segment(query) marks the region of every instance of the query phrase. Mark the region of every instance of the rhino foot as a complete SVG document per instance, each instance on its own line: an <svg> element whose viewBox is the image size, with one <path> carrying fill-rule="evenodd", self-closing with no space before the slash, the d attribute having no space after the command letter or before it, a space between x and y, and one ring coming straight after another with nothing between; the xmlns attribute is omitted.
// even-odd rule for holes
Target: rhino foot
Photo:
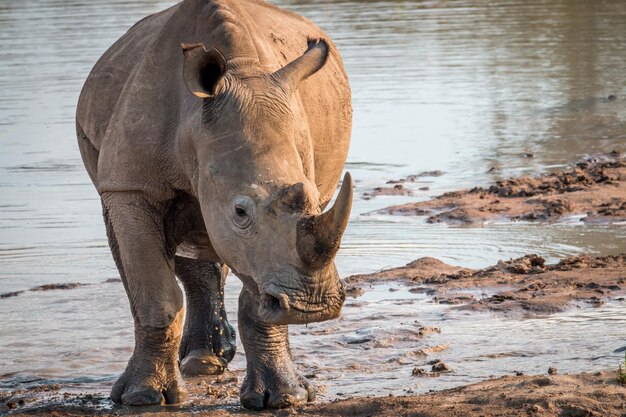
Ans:
<svg viewBox="0 0 626 417"><path fill-rule="evenodd" d="M179 352L180 362L180 370L184 376L213 375L218 375L223 373L234 356L236 349L235 332L233 327L224 319L220 322L211 324L209 329L206 325L201 327L202 331L192 331L187 328L181 344Z"/></svg>
<svg viewBox="0 0 626 417"><path fill-rule="evenodd" d="M183 335L179 349L180 367L182 374L186 376L209 375L217 375L223 373L229 362L233 359L236 349L236 334L234 329L228 322L223 299L225 279L229 269L220 263L180 257L176 257L175 269L177 275L183 284L186 296L187 306Z"/></svg>
<svg viewBox="0 0 626 417"><path fill-rule="evenodd" d="M178 315L176 320L170 327L163 329L150 329L139 326L135 327L136 341L135 350L128 363L125 372L118 378L111 391L111 397L114 402L137 406L180 403L184 401L187 395L178 365L178 348L182 318L182 310Z"/></svg>
<svg viewBox="0 0 626 417"><path fill-rule="evenodd" d="M285 408L315 400L315 388L308 382L306 378L297 372L293 363L289 360L286 366L278 366L270 368L264 367L260 369L249 369L243 383L240 394L241 405L245 408L251 410L276 409Z"/></svg>
<svg viewBox="0 0 626 417"><path fill-rule="evenodd" d="M226 359L217 357L212 351L205 349L198 349L192 351L181 360L180 367L181 373L185 376L210 375L218 375L223 373L228 365L228 361Z"/></svg>
<svg viewBox="0 0 626 417"><path fill-rule="evenodd" d="M167 364L143 359L136 359L137 355L133 355L125 371L118 379L114 385L110 394L113 401L124 405L139 406L166 404L173 404L183 402L188 395L176 363Z"/></svg>

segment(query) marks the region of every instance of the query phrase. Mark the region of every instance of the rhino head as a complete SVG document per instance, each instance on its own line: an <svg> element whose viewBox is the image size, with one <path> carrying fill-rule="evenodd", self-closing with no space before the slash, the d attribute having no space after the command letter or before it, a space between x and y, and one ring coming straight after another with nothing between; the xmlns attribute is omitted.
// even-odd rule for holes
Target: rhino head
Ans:
<svg viewBox="0 0 626 417"><path fill-rule="evenodd" d="M313 152L306 115L302 108L302 100L296 92L300 83L323 67L328 56L328 45L323 41L309 41L308 49L304 54L276 72L265 72L261 66L240 58L226 58L216 49L207 50L202 44L183 45L185 59L183 77L187 88L196 96L202 99L202 109L189 119L188 136L181 141L182 153L187 156L190 176L201 206L206 228L215 253L232 269L258 301L254 307L261 319L270 324L298 324L327 320L338 316L345 299L345 290L336 270L334 259L349 218L352 201L352 179L347 172L335 203L325 212L321 212L328 201L322 201L312 171Z"/></svg>

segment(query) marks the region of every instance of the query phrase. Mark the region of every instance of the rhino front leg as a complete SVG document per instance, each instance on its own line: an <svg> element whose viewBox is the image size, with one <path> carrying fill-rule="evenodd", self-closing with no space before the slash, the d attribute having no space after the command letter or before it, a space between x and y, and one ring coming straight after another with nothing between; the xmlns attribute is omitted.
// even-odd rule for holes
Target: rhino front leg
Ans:
<svg viewBox="0 0 626 417"><path fill-rule="evenodd" d="M222 373L233 358L236 350L236 340L234 328L228 323L224 303L224 286L228 269L225 265L215 262L199 260L181 257L175 257L175 268L176 274L182 283L185 291L187 305L183 336L179 351L180 365L181 372L186 376L199 375L210 375Z"/></svg>
<svg viewBox="0 0 626 417"><path fill-rule="evenodd" d="M125 371L113 386L110 397L115 401L130 405L145 405L182 402L186 394L178 367L178 352L182 331L183 309L183 296L174 276L173 252L165 243L163 228L163 208L158 203L150 202L142 193L126 192L122 193L106 193L102 195L103 210L110 246L126 290L135 324L135 347Z"/></svg>
<svg viewBox="0 0 626 417"><path fill-rule="evenodd" d="M315 399L315 391L305 378L297 371L293 361L289 345L287 325L271 325L263 322L256 313L258 308L257 299L244 287L239 297L238 324L241 338L245 351L247 363L246 375L243 382L240 393L241 404L244 408L252 410L261 410L267 408L284 408Z"/></svg>

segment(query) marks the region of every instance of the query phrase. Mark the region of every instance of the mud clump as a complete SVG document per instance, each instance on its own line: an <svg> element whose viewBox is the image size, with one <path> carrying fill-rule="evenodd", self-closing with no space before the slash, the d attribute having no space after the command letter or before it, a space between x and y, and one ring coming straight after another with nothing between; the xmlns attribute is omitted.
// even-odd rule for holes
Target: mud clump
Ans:
<svg viewBox="0 0 626 417"><path fill-rule="evenodd" d="M77 283L60 283L56 284L47 284L34 287L29 290L34 292L39 291L59 290L63 290L74 289L82 286L85 284Z"/></svg>
<svg viewBox="0 0 626 417"><path fill-rule="evenodd" d="M452 304L464 309L497 311L507 314L523 313L534 315L549 314L561 311L577 303L584 303L591 306L598 306L608 299L618 299L626 293L626 255L599 257L584 255L566 258L554 264L547 264L543 257L533 254L500 262L495 265L481 269L470 269L449 265L432 258L421 258L402 267L390 269L367 275L356 275L345 279L349 286L354 286L364 283L374 283L394 281L406 283L433 297L434 301L441 304ZM483 290L480 294L476 289Z"/></svg>
<svg viewBox="0 0 626 417"><path fill-rule="evenodd" d="M364 292L363 288L355 286L350 286L346 288L346 295L349 297L356 298L361 296L365 293Z"/></svg>
<svg viewBox="0 0 626 417"><path fill-rule="evenodd" d="M16 291L4 293L0 294L0 299L5 298L14 297L19 295L25 292L25 290L19 290L21 291Z"/></svg>
<svg viewBox="0 0 626 417"><path fill-rule="evenodd" d="M432 365L432 369L431 367L432 372L442 373L445 372L450 372L452 371L450 367L447 364L440 360L436 360Z"/></svg>
<svg viewBox="0 0 626 417"><path fill-rule="evenodd" d="M384 270L371 274L361 274L348 277L343 281L350 287L365 283L368 284L387 282L390 280L399 281L407 281L415 283L422 282L432 283L431 280L436 280L439 276L443 277L446 275L457 273L467 269L460 267L452 266L432 257L423 257L409 263L402 267Z"/></svg>
<svg viewBox="0 0 626 417"><path fill-rule="evenodd" d="M438 377L445 373L451 373L452 370L446 363L439 359L436 359L427 363L431 366L431 371L428 371L421 367L417 366L412 369L411 375L414 377Z"/></svg>
<svg viewBox="0 0 626 417"><path fill-rule="evenodd" d="M413 189L407 187L403 184L417 183L422 177L438 177L444 174L442 171L436 170L432 171L425 171L418 174L414 174L397 180L390 180L385 183L389 186L377 187L370 191L363 193L362 198L366 200L381 196L412 196L415 194ZM426 186L416 188L420 191L428 191L430 188Z"/></svg>
<svg viewBox="0 0 626 417"><path fill-rule="evenodd" d="M418 367L414 367L416 368L413 368L412 373L413 376L422 376L428 374L426 373L428 372L423 369Z"/></svg>
<svg viewBox="0 0 626 417"><path fill-rule="evenodd" d="M418 174L414 174L398 180L393 180L387 181L387 184L393 184L412 183L416 182L420 179L424 177L438 177L444 175L444 172L439 170L434 170L432 171L424 171Z"/></svg>
<svg viewBox="0 0 626 417"><path fill-rule="evenodd" d="M413 192L409 189L405 187L401 184L396 184L390 187L375 187L372 191L363 193L362 197L366 200L377 197L382 196L412 196Z"/></svg>
<svg viewBox="0 0 626 417"><path fill-rule="evenodd" d="M45 291L56 290L66 290L78 288L90 284L74 283L57 283L53 284L46 284L30 288L31 289L4 293L0 294L0 299L5 298L14 297L22 294L28 291L33 292Z"/></svg>
<svg viewBox="0 0 626 417"><path fill-rule="evenodd" d="M556 221L565 216L580 215L582 221L598 223L612 223L626 220L626 158L617 151L606 154L598 154L587 157L578 162L570 171L561 171L534 177L521 177L498 181L489 187L481 187L445 193L428 201L392 206L376 212L386 214L428 216L427 223L472 224L504 219L514 221Z"/></svg>
<svg viewBox="0 0 626 417"><path fill-rule="evenodd" d="M74 283L61 283L59 284L46 284L39 286L34 287L28 290L22 290L11 292L4 293L0 294L0 299L5 298L14 297L22 294L28 291L33 292L45 291L54 290L59 290L59 289L63 290L74 289L88 284Z"/></svg>
<svg viewBox="0 0 626 417"><path fill-rule="evenodd" d="M520 258L507 261L499 261L497 267L505 272L517 274L521 274L540 273L546 271L545 259L535 254L531 254Z"/></svg>

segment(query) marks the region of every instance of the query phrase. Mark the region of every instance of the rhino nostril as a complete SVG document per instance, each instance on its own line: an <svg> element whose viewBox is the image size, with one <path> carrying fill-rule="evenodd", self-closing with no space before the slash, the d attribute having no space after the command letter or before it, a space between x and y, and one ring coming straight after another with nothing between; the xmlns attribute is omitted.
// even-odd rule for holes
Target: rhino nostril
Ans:
<svg viewBox="0 0 626 417"><path fill-rule="evenodd" d="M266 301L269 306L272 310L276 310L281 309L286 311L290 311L289 297L285 294L281 294L276 296L269 294L265 294Z"/></svg>
<svg viewBox="0 0 626 417"><path fill-rule="evenodd" d="M281 308L286 311L289 311L290 307L288 295L282 294L279 298L279 303Z"/></svg>

